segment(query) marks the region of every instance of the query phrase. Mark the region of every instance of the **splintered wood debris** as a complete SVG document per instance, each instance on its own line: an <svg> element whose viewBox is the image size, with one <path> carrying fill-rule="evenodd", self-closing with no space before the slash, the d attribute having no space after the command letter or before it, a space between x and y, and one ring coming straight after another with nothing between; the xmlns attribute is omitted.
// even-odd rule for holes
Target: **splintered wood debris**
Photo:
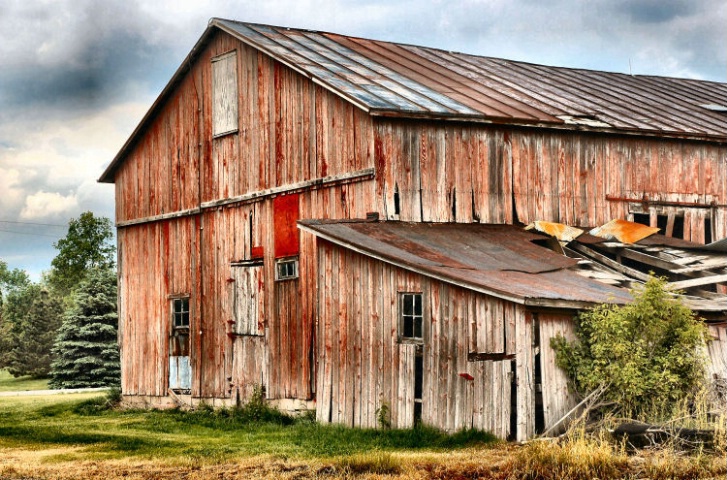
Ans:
<svg viewBox="0 0 727 480"><path fill-rule="evenodd" d="M624 220L617 220L578 236L572 236L573 227L545 222L534 222L526 228L530 230L536 230L556 238L563 247L564 255L580 260L574 270L582 276L617 287L632 288L646 281L651 273L668 279L670 288L681 293L682 298L689 307L699 312L722 316L727 312L727 253L721 252L718 243L703 245L656 234L659 230Z"/></svg>

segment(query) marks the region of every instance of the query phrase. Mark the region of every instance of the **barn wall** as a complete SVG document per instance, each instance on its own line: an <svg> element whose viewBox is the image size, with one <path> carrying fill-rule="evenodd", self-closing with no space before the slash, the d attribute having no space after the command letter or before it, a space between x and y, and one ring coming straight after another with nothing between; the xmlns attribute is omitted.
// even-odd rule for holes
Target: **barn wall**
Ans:
<svg viewBox="0 0 727 480"><path fill-rule="evenodd" d="M197 218L186 218L169 221L147 224L130 229L120 229L118 233L119 309L119 338L121 350L122 380L122 390L125 395L167 396L168 384L168 346L171 328L169 300L168 295L192 293L199 274L198 251L199 247ZM191 296L191 322L198 324L200 307L197 296Z"/></svg>
<svg viewBox="0 0 727 480"><path fill-rule="evenodd" d="M366 176L340 181L327 181L339 175L373 168L373 140L371 120L366 114L285 67L223 33L215 35L191 65L116 174L117 220L119 227L120 274L126 285L122 287L120 313L124 359L125 395L166 396L168 371L169 294L188 292L191 302L192 397L228 400L247 397L255 385L265 385L268 397L310 399L314 396L312 353L315 305L302 299L314 298L315 241L311 235L300 234L300 279L283 282L274 282L275 217L273 206L275 196L298 194L297 218L361 218L374 209L373 181ZM232 335L231 263L252 258L254 247L264 255L264 303L263 335ZM237 49L240 128L238 132L212 139L212 58ZM238 199L224 205L214 204L223 199ZM167 228L183 233L166 235ZM171 286L172 279L185 285Z"/></svg>
<svg viewBox="0 0 727 480"><path fill-rule="evenodd" d="M520 306L414 274L319 240L318 298L320 307L317 340L317 417L319 421L366 427L377 427L377 413L384 405L388 406L392 427L411 427L414 422L414 364L416 345L398 340L398 292L421 292L424 300L422 422L450 431L466 428L486 429L506 439L511 433L520 440L534 435L533 315ZM511 416L513 404L515 409L516 432L511 432ZM516 388L511 391L513 375L517 376Z"/></svg>
<svg viewBox="0 0 727 480"><path fill-rule="evenodd" d="M526 129L509 129L469 124L382 120L377 122L375 133L375 153L377 169L377 201L386 218L413 221L511 223L516 220L525 223L537 220L556 221L572 225L597 226L616 218L628 218L630 212L644 196L655 202L726 203L727 148L716 144ZM704 243L704 216L714 215L714 239L724 238L727 233L725 208L680 208L685 218L685 239ZM605 199L608 197L636 199L633 203ZM644 211L655 217L659 208Z"/></svg>
<svg viewBox="0 0 727 480"><path fill-rule="evenodd" d="M713 382L717 385L721 386L722 392L721 402L724 406L727 402L727 326L723 324L715 324L713 325L708 325L708 332L707 355L709 359L707 367L707 376L709 381Z"/></svg>
<svg viewBox="0 0 727 480"><path fill-rule="evenodd" d="M315 303L304 299L315 298L315 238L301 232L299 278L281 282L274 281L275 224L272 197L264 200L210 210L196 216L149 223L119 229L120 315L124 395L165 396L167 391L168 368L167 363L170 322L169 295L190 293L193 398L247 399L255 385L264 385L269 398L288 398L311 399L313 395L313 328L315 316ZM252 259L253 247L261 247L264 253L263 288L265 295L260 335L227 335L233 332L233 275L234 263ZM372 197L373 182L369 181L309 191L299 194L299 216L307 218L341 217L345 215L362 216L373 207L367 200Z"/></svg>

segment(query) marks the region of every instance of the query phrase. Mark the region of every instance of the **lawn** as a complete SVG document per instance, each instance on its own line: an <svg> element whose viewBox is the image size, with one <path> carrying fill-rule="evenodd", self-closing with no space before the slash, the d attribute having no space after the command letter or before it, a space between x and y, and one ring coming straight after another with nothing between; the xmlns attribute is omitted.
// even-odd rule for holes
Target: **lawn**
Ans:
<svg viewBox="0 0 727 480"><path fill-rule="evenodd" d="M48 379L35 379L27 376L15 378L6 371L0 369L0 392L17 391L44 390L48 388Z"/></svg>
<svg viewBox="0 0 727 480"><path fill-rule="evenodd" d="M427 427L410 430L367 430L317 424L309 418L293 420L263 406L233 410L200 409L194 412L121 410L107 407L107 396L97 393L56 396L0 397L0 479L24 479L28 480L86 478L99 479L188 479L327 478L447 479L480 478L504 479L515 478L571 479L600 478L723 478L727 469L719 456L686 457L672 460L663 455L639 456L638 462L615 446L576 439L561 443L535 442L524 447L497 441L485 433L470 430L449 436ZM682 462L676 472L676 461Z"/></svg>

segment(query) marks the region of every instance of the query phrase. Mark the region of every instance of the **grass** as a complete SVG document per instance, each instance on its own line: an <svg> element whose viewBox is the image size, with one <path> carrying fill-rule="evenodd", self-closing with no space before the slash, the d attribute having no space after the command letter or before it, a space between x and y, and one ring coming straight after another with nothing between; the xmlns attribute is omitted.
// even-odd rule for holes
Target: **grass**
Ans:
<svg viewBox="0 0 727 480"><path fill-rule="evenodd" d="M0 479L68 479L72 478L111 479L143 479L272 478L357 478L386 479L421 478L455 479L613 479L622 478L679 479L724 478L727 470L723 456L697 455L689 456L666 450L635 455L616 443L584 435L568 437L557 442L535 441L524 446L502 443L482 431L464 431L450 436L426 427L408 430L349 429L341 426L317 424L309 418L293 419L261 405L253 405L249 408L212 410L204 407L192 412L123 410L108 408L107 397L96 393L41 397L25 396L0 398Z"/></svg>
<svg viewBox="0 0 727 480"><path fill-rule="evenodd" d="M12 377L6 370L0 370L0 392L22 391L39 390L43 390L48 389L48 379L35 379L27 376L16 378Z"/></svg>
<svg viewBox="0 0 727 480"><path fill-rule="evenodd" d="M132 458L144 460L165 459L176 461L220 462L243 456L249 457L263 455L285 458L327 458L367 453L373 451L421 450L446 450L493 443L496 438L483 432L468 431L453 435L446 435L434 429L424 427L411 430L350 429L339 426L317 424L308 419L295 420L271 410L262 414L262 420L244 409L228 410L200 409L191 413L179 410L129 411L103 408L104 396L86 394L86 396L66 395L59 397L24 397L0 398L0 448L44 449L62 447L73 447L78 460L102 460Z"/></svg>

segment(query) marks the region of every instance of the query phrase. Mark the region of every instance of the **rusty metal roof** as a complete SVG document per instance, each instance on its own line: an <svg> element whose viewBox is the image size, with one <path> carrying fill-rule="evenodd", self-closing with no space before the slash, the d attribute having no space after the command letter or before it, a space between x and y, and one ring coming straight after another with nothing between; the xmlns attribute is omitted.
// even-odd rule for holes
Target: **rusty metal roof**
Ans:
<svg viewBox="0 0 727 480"><path fill-rule="evenodd" d="M656 227L651 227L641 224L621 219L614 219L604 225L595 228L589 231L589 234L595 236L609 240L616 240L620 242L632 244L637 242L657 233L660 229Z"/></svg>
<svg viewBox="0 0 727 480"><path fill-rule="evenodd" d="M209 27L217 27L273 57L374 114L411 116L475 118L495 122L550 125L565 128L626 131L650 134L727 139L727 115L713 106L727 107L727 83L625 74L547 66L447 51L439 49L352 37L329 33L239 22L212 18Z"/></svg>
<svg viewBox="0 0 727 480"><path fill-rule="evenodd" d="M299 221L300 227L319 237L363 254L424 275L525 305L567 308L578 308L601 303L627 303L632 299L627 290L580 276L573 269L579 260L562 256L533 242L546 238L539 234L526 231L519 227L508 225L425 223L317 220Z"/></svg>

